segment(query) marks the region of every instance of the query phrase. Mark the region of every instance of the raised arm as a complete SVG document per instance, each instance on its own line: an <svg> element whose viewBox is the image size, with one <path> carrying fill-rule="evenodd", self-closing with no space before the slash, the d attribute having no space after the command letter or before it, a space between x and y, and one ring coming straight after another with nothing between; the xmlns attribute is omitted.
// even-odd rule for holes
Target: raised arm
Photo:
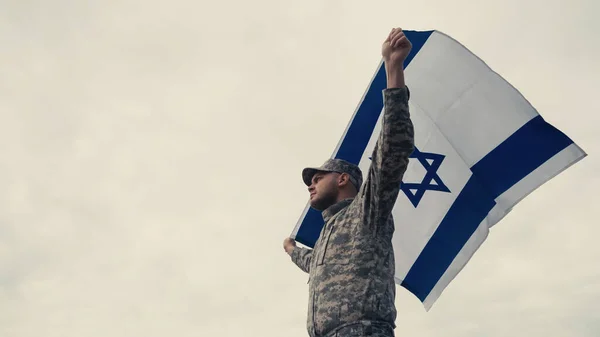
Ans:
<svg viewBox="0 0 600 337"><path fill-rule="evenodd" d="M414 149L414 131L408 107L409 93L408 89L405 85L403 63L412 46L401 29L394 29L383 44L382 53L384 59L387 78L387 88L383 90L384 107L382 119L382 127L372 155L372 161L363 188L359 197L363 199L364 215L370 227L377 227L385 223L391 213L397 199L402 179L409 162L409 157Z"/></svg>

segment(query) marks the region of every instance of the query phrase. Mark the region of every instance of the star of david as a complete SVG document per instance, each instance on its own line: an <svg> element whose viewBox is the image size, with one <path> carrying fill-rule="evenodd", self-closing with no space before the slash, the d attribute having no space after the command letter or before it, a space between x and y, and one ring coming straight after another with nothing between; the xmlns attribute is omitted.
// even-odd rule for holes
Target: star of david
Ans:
<svg viewBox="0 0 600 337"><path fill-rule="evenodd" d="M404 193L415 208L416 208L423 197L426 191L451 192L438 175L437 171L440 167L445 157L444 155L434 153L420 152L416 146L409 158L413 158L418 160L420 164L427 170L425 175L420 183L411 183L401 182L400 188Z"/></svg>
<svg viewBox="0 0 600 337"><path fill-rule="evenodd" d="M415 208L416 208L423 197L426 191L430 190L431 191L450 192L447 186L442 181L437 172L441 165L445 157L444 155L432 153L422 152L415 147L415 149L409 158L414 158L418 160L427 172L420 183L407 183L403 181L400 188L404 192Z"/></svg>

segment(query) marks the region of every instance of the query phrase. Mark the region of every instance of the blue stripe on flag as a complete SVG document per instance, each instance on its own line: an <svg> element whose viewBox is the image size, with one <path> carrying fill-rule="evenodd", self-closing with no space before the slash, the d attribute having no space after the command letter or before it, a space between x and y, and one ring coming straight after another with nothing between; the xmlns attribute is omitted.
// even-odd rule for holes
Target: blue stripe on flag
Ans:
<svg viewBox="0 0 600 337"><path fill-rule="evenodd" d="M431 238L405 277L402 286L409 290L423 302L471 236L496 204L495 199L552 157L573 143L566 135L546 122L541 116L537 116L527 123L472 167L473 174L455 201Z"/></svg>
<svg viewBox="0 0 600 337"><path fill-rule="evenodd" d="M526 124L513 136L509 138L500 146L495 149L471 168L472 171L491 191L495 199L524 177L557 153L573 143L566 135L546 122L539 114ZM496 158L504 158L505 163L499 163Z"/></svg>
<svg viewBox="0 0 600 337"><path fill-rule="evenodd" d="M358 164L364 153L383 107L382 91L387 87L387 80L385 70L385 66L381 64L366 93L348 128L345 136L340 146L335 155L335 158L344 159L353 163ZM324 223L320 212L310 208L299 227L295 240L309 247L313 247L319 236ZM404 65L405 69L423 46L433 31L415 31L405 30L405 34L412 44L412 48L410 53L405 60Z"/></svg>

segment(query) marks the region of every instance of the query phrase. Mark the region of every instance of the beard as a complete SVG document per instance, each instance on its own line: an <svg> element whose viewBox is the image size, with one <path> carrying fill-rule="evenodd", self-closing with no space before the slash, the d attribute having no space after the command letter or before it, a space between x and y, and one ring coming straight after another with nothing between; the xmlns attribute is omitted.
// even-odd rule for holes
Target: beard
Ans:
<svg viewBox="0 0 600 337"><path fill-rule="evenodd" d="M316 194L311 201L310 203L312 208L313 208L319 211L323 211L337 202L337 196L334 191L330 191L325 193L321 195Z"/></svg>

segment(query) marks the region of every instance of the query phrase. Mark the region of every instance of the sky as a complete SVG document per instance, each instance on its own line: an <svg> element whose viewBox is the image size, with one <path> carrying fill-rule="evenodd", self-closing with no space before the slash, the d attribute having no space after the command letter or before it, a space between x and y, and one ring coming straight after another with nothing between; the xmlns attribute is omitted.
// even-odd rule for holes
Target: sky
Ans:
<svg viewBox="0 0 600 337"><path fill-rule="evenodd" d="M75 1L5 0L0 3L0 301L0 336L11 337L306 336L307 276L292 263L282 249L309 197L300 175L302 167L322 164L332 153L379 62L381 44L393 26L413 30L437 29L457 39L519 90L550 123L569 135L589 156L535 191L492 229L489 238L427 313L415 296L398 286L396 335L417 337L592 336L600 335L600 290L598 204L600 136L597 132L600 79L599 2L594 0L416 1L242 1Z"/></svg>

